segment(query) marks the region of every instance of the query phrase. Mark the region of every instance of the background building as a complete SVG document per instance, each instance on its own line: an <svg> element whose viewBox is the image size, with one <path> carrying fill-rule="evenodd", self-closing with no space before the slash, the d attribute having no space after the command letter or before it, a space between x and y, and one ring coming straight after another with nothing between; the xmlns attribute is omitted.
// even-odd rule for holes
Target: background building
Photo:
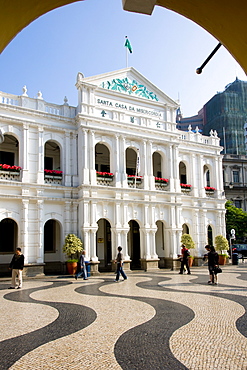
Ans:
<svg viewBox="0 0 247 370"><path fill-rule="evenodd" d="M69 233L74 233L82 239L93 273L110 269L118 244L123 247L126 268L141 268L147 270L166 266L172 267L180 250L180 240L182 233L189 232L197 245L194 253L198 260L204 253L204 246L213 235L225 234L224 207L225 199L223 189L221 149L217 135L212 132L209 138L191 130L186 133L176 129L176 103L132 67L86 79L80 72L77 77L78 107L69 107L66 97L62 106L44 102L40 91L36 99L28 98L26 86L21 96L0 93L0 118L1 140L0 149L2 164L0 168L0 229L2 237L0 243L1 269L5 270L15 247L22 246L26 261L27 274L64 271L65 259L62 249L65 236Z"/></svg>
<svg viewBox="0 0 247 370"><path fill-rule="evenodd" d="M216 130L220 139L220 143L223 148L222 154L224 154L223 161L223 166L224 170L223 174L225 195L227 199L232 201L235 206L247 212L246 195L247 188L246 177L247 166L246 145L247 97L247 82L236 79L234 82L227 85L224 91L216 94L207 102L197 116L183 118L179 111L177 114L177 127L182 130L187 131L189 125L195 130L197 126L202 129L204 135L209 135L211 131Z"/></svg>

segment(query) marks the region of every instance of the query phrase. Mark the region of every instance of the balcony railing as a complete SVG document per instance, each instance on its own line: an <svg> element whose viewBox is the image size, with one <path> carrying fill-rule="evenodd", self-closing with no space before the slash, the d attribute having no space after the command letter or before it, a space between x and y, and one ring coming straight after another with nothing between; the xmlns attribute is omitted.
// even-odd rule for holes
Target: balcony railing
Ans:
<svg viewBox="0 0 247 370"><path fill-rule="evenodd" d="M105 172L100 172L96 171L97 180L97 184L100 185L108 186L112 185L113 180L114 176L113 173Z"/></svg>
<svg viewBox="0 0 247 370"><path fill-rule="evenodd" d="M21 167L13 165L13 166L5 164L0 164L0 179L4 180L19 181L20 181L20 175Z"/></svg>
<svg viewBox="0 0 247 370"><path fill-rule="evenodd" d="M180 184L181 188L181 192L185 194L186 194L190 193L192 189L192 185L188 184L182 184L184 183Z"/></svg>
<svg viewBox="0 0 247 370"><path fill-rule="evenodd" d="M46 184L57 184L61 185L62 183L63 173L62 171L54 170L49 170L45 169L44 172L44 180Z"/></svg>
<svg viewBox="0 0 247 370"><path fill-rule="evenodd" d="M164 178L155 177L155 186L156 190L165 190L165 189L168 185L169 180Z"/></svg>

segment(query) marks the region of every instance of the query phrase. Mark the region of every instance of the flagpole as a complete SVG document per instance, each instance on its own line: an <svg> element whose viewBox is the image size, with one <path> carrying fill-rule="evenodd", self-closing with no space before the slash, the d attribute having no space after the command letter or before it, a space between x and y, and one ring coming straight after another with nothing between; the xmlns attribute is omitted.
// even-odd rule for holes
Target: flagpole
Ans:
<svg viewBox="0 0 247 370"><path fill-rule="evenodd" d="M126 47L126 68L128 68L128 50Z"/></svg>

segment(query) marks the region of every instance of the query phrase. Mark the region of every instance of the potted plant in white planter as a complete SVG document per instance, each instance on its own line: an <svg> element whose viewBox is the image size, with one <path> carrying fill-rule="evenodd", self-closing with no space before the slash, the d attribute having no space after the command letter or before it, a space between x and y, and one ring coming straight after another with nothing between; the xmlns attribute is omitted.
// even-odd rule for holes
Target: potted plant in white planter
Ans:
<svg viewBox="0 0 247 370"><path fill-rule="evenodd" d="M226 264L226 260L228 256L228 254L222 253L222 252L222 251L226 251L229 250L229 244L227 239L221 235L217 235L215 238L215 247L216 251L217 251L221 252L220 254L219 252L219 263L220 265L224 265Z"/></svg>
<svg viewBox="0 0 247 370"><path fill-rule="evenodd" d="M194 249L195 248L195 244L190 234L183 234L181 237L181 243L186 246L186 248L190 250L190 249ZM189 266L190 267L192 266L194 257L193 256L189 256L188 258Z"/></svg>
<svg viewBox="0 0 247 370"><path fill-rule="evenodd" d="M67 257L69 258L66 263L67 265L67 270L68 274L73 275L77 272L78 255L83 249L83 245L81 239L79 238L74 234L68 234L65 239L65 242L63 246L63 252L66 253Z"/></svg>

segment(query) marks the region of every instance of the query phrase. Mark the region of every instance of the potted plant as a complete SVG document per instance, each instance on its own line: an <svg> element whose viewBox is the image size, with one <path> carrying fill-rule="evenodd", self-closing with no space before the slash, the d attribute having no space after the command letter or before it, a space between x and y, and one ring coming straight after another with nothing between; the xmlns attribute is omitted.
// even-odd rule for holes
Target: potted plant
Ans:
<svg viewBox="0 0 247 370"><path fill-rule="evenodd" d="M181 243L185 245L187 249L193 249L195 248L195 244L190 234L183 234L181 237ZM194 257L193 256L189 256L188 260L189 264L189 268L190 267L192 266Z"/></svg>
<svg viewBox="0 0 247 370"><path fill-rule="evenodd" d="M215 247L216 251L220 251L221 253L219 253L219 263L220 265L224 265L226 264L226 260L228 256L227 254L223 253L221 252L225 251L229 250L229 245L228 241L225 237L221 235L217 235L215 238Z"/></svg>
<svg viewBox="0 0 247 370"><path fill-rule="evenodd" d="M68 274L73 275L77 272L78 254L80 252L83 250L82 241L74 234L68 234L65 239L65 242L63 246L63 251L67 256L69 258L66 263L67 265L67 270Z"/></svg>

